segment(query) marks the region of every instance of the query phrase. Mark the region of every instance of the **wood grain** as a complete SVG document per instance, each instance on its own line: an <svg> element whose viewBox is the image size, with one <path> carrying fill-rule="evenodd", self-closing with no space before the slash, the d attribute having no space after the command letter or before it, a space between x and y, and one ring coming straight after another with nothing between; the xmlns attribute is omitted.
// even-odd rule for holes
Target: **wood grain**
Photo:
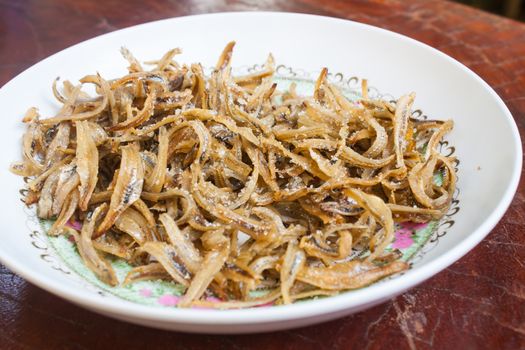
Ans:
<svg viewBox="0 0 525 350"><path fill-rule="evenodd" d="M193 335L149 329L112 320L79 308L31 285L0 265L0 349L100 349L104 348L149 349L163 348L188 349L344 349L356 348L379 349L443 349L514 349L525 348L525 237L523 233L525 222L525 188L522 180L517 194L504 218L486 239L464 258L434 278L389 302L366 311L335 321L301 329L262 335L228 336ZM131 25L169 17L224 11L257 10L288 11L318 14L350 19L393 30L434 46L462 62L483 77L502 97L513 114L521 133L525 130L525 25L445 1L414 0L410 1L394 0L233 0L129 1L107 0L96 2L85 0L12 1L0 0L0 85L4 83L26 68L53 53L85 39Z"/></svg>

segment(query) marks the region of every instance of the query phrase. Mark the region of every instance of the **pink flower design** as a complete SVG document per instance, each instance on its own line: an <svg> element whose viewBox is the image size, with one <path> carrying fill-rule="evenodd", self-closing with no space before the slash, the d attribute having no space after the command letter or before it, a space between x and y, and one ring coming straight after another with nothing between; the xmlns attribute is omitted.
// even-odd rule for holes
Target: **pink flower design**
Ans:
<svg viewBox="0 0 525 350"><path fill-rule="evenodd" d="M67 220L69 221L65 224L68 226L78 231L80 231L82 228L82 223L79 222L75 220Z"/></svg>
<svg viewBox="0 0 525 350"><path fill-rule="evenodd" d="M400 249L404 249L409 247L414 243L412 237L412 231L404 228L401 229L395 232L395 239L393 244L392 245L393 248Z"/></svg>
<svg viewBox="0 0 525 350"><path fill-rule="evenodd" d="M182 298L172 295L167 294L162 296L158 299L158 303L164 306L176 306L180 300Z"/></svg>
<svg viewBox="0 0 525 350"><path fill-rule="evenodd" d="M418 223L412 222L408 221L410 222L404 222L400 224L402 228L414 231L423 229L427 227L428 226L428 222L426 223Z"/></svg>
<svg viewBox="0 0 525 350"><path fill-rule="evenodd" d="M139 294L144 297L150 297L152 296L152 292L151 290L147 288L142 288L144 289L139 290Z"/></svg>

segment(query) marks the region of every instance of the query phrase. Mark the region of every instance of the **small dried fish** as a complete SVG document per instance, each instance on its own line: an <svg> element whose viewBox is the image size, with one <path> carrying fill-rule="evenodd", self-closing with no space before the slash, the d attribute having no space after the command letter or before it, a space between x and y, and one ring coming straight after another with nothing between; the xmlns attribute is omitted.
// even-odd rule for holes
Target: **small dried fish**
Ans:
<svg viewBox="0 0 525 350"><path fill-rule="evenodd" d="M102 258L93 246L93 242L92 242L94 230L98 220L108 206L105 203L95 209L91 216L88 216L84 221L78 243L78 249L81 256L86 265L104 282L112 286L116 286L119 282L114 271L109 262Z"/></svg>
<svg viewBox="0 0 525 350"><path fill-rule="evenodd" d="M129 64L128 74L108 82L98 74L82 77L79 86L65 80L60 91L56 80L51 89L62 107L54 117L42 119L34 107L22 118L27 129L22 141L22 161L10 167L15 174L28 177L24 201L28 205L36 204L38 218L54 220L49 235L73 234L82 259L100 280L113 286L120 283L106 255L125 260L133 266L123 283L162 279L184 286L185 292L177 306L224 308L254 307L270 303L288 304L300 299L332 295L350 289L360 288L410 268L397 251L388 249L394 239L395 222L427 222L442 218L450 207L456 189L456 158L439 153L446 134L453 129L453 121L420 120L412 116L415 93L402 96L394 103L373 98L366 80L361 81L362 98L350 101L333 81L326 67L322 69L310 96L300 96L294 83L285 91L280 91L274 77L277 68L272 55L244 76L234 76L231 66L234 41L227 44L209 76L200 64L181 64L175 60L181 49L172 49L158 60L141 63L125 48L120 51ZM81 234L66 224L72 220L83 220ZM82 90L86 84L94 85L96 94L92 96Z"/></svg>
<svg viewBox="0 0 525 350"><path fill-rule="evenodd" d="M77 172L80 179L80 184L79 189L80 199L79 206L81 210L86 211L92 194L98 181L98 171L99 153L95 141L90 134L92 130L89 126L87 121L78 121L76 124L77 144L76 153L76 158Z"/></svg>
<svg viewBox="0 0 525 350"><path fill-rule="evenodd" d="M133 144L122 147L122 157L118 174L114 190L112 195L108 212L96 232L94 238L98 237L110 228L121 213L135 202L140 196L142 190L144 179L144 173L142 161L139 152L139 148L136 144Z"/></svg>

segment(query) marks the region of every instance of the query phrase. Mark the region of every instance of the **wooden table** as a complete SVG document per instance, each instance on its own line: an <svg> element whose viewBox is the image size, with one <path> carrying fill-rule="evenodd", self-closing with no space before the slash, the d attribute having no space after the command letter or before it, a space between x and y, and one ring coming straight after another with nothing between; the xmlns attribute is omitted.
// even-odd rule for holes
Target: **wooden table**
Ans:
<svg viewBox="0 0 525 350"><path fill-rule="evenodd" d="M427 348L474 349L478 348L501 349L525 349L525 213L525 187L522 181L512 205L500 223L486 239L464 258L432 279L387 303L345 318L312 327L270 334L234 336L191 335L143 328L100 316L75 306L31 285L0 265L0 349L94 349L110 348L143 349L167 348L186 349L341 349L358 348L379 349ZM483 77L502 97L512 112L521 132L525 131L525 25L449 2L424 0L321 0L229 0L129 1L105 0L97 3L86 0L13 1L0 0L0 85L4 83L34 63L55 52L80 41L127 26L168 17L223 11L262 10L303 12L344 18L367 23L395 31L432 45L462 62Z"/></svg>

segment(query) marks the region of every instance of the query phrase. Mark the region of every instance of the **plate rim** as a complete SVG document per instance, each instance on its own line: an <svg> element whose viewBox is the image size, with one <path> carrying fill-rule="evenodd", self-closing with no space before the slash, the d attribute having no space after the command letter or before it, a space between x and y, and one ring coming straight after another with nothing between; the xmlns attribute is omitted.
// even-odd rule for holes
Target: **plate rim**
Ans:
<svg viewBox="0 0 525 350"><path fill-rule="evenodd" d="M196 18L230 16L270 16L310 18L315 21L327 21L342 22L392 36L430 51L460 68L485 88L501 109L511 130L513 146L515 154L511 179L494 211L480 224L450 250L414 270L409 270L403 275L378 285L373 285L360 289L325 298L286 305L272 307L228 310L201 310L178 308L156 308L123 300L108 299L81 289L68 289L59 281L46 275L35 274L26 266L15 258L3 253L0 245L0 260L6 267L31 283L47 291L71 302L107 314L115 314L125 318L186 324L203 325L221 324L222 325L261 324L294 320L338 313L350 309L379 303L419 284L432 277L452 264L474 248L482 239L486 237L500 220L509 207L519 184L522 166L522 144L518 128L512 114L494 89L473 71L460 62L427 44L398 33L371 25L346 19L303 13L262 11L235 11L174 17L151 21L123 28L76 43L37 62L11 79L0 88L0 94L23 75L29 74L41 64L73 48L101 38L116 35L124 31L133 30L162 22L192 20Z"/></svg>

